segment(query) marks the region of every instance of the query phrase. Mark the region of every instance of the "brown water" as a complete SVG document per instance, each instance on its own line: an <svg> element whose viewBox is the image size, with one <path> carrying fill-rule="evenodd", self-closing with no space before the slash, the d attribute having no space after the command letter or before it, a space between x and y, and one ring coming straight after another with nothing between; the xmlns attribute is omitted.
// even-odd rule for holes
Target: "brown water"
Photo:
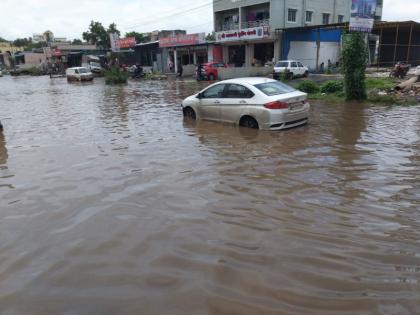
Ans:
<svg viewBox="0 0 420 315"><path fill-rule="evenodd" d="M213 123L182 121L180 101L200 87L194 82L134 82L127 86L107 87L99 80L87 85L69 84L63 79L5 77L0 79L0 119L6 127L0 139L0 314L318 314L420 314L420 106L396 107L314 103L309 126L281 132L262 132Z"/></svg>

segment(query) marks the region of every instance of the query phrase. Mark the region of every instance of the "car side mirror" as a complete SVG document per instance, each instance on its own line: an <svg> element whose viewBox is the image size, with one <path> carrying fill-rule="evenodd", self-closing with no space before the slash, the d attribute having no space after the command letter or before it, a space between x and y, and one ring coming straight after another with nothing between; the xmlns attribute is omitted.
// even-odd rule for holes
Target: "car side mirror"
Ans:
<svg viewBox="0 0 420 315"><path fill-rule="evenodd" d="M198 99L202 99L203 97L203 93L198 93L197 97Z"/></svg>

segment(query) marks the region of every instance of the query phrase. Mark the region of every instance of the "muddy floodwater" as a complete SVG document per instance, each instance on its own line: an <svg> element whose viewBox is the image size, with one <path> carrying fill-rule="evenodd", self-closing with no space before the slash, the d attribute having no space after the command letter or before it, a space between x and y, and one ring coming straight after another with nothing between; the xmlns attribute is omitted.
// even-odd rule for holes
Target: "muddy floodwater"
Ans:
<svg viewBox="0 0 420 315"><path fill-rule="evenodd" d="M99 78L92 84L68 84L64 79L4 77L0 79L0 118L6 130L0 136L0 314L158 314L238 315L259 314L420 314L420 106L401 107L393 106L313 103L310 125L281 132L263 132L215 123L184 121L180 107L181 100L204 86L193 81L131 82L126 86L106 86Z"/></svg>

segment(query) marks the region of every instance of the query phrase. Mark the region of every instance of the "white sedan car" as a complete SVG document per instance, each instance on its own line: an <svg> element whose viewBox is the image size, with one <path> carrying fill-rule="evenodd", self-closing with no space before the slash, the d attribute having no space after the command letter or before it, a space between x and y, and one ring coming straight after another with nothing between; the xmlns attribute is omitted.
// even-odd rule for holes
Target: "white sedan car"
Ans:
<svg viewBox="0 0 420 315"><path fill-rule="evenodd" d="M289 86L275 80L264 78L241 78L229 80L219 82L208 87L200 92L185 99L182 103L183 113L185 117L232 123L242 126L251 128L267 130L277 130L294 127L308 123L310 106L307 100L307 94L296 90Z"/></svg>

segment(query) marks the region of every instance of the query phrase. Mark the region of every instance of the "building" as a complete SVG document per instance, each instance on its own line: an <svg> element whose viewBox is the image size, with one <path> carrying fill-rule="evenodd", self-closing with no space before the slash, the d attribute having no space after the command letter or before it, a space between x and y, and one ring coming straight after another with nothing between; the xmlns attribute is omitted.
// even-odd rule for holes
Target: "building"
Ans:
<svg viewBox="0 0 420 315"><path fill-rule="evenodd" d="M255 65L260 65L280 59L282 54L282 40L283 30L290 28L295 28L316 25L325 25L349 22L352 5L352 0L232 0L213 0L214 26L216 42L223 45L223 60L238 67L249 67ZM381 20L382 10L382 0L378 0L378 7L375 15L377 20Z"/></svg>

